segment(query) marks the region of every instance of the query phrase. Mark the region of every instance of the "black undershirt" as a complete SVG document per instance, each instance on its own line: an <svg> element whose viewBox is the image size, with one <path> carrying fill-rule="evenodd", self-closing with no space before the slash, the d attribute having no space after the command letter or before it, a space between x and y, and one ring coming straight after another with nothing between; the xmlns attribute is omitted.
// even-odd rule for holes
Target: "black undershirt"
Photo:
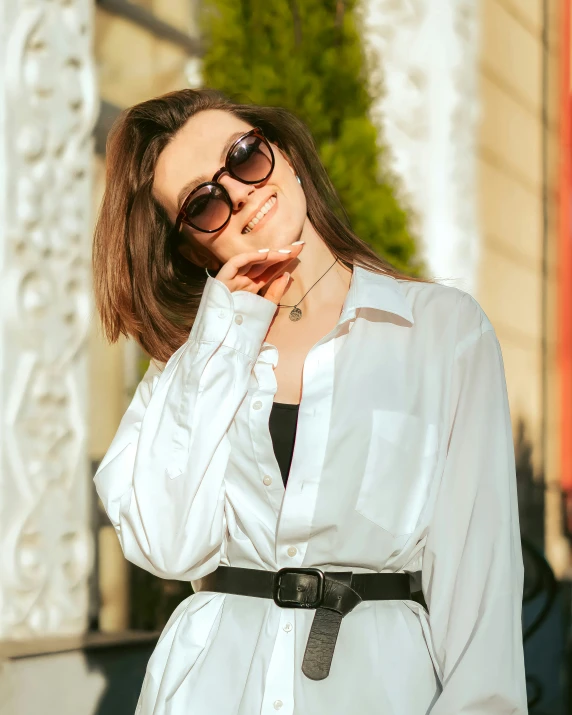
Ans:
<svg viewBox="0 0 572 715"><path fill-rule="evenodd" d="M299 408L299 404L294 404L273 402L269 420L269 427L272 439L274 450L280 469L284 485L286 486L293 453Z"/></svg>

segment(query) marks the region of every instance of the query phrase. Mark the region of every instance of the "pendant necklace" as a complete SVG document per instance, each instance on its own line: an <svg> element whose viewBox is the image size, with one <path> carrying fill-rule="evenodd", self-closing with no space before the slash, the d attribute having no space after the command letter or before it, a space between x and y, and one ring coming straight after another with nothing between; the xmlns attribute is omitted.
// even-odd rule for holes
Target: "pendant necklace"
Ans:
<svg viewBox="0 0 572 715"><path fill-rule="evenodd" d="M290 320L295 321L299 321L302 317L302 311L298 306L311 289L316 285L333 266L338 260L337 256L334 262L326 271L310 288L294 306L282 304L278 303L278 307L288 307L292 308L292 309L289 315Z"/></svg>

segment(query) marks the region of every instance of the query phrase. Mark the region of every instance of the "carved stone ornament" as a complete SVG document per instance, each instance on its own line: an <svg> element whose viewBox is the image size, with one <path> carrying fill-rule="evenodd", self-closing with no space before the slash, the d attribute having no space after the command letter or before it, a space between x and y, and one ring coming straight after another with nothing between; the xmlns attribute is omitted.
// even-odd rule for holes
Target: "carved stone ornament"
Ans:
<svg viewBox="0 0 572 715"><path fill-rule="evenodd" d="M394 171L401 180L405 199L417 217L415 228L422 241L422 247L431 275L470 291L476 288L479 236L477 221L477 123L479 115L477 54L480 4L479 0L364 0L360 6L364 38L374 86L383 86L382 95L375 104L373 116L388 145Z"/></svg>
<svg viewBox="0 0 572 715"><path fill-rule="evenodd" d="M87 626L89 576L93 557L90 511L91 480L86 453L87 335L91 314L90 266L92 129L97 110L97 96L91 48L92 8L91 0L0 0L0 24L3 42L0 63L0 228L2 304L0 410L3 418L0 436L0 639L81 633Z"/></svg>

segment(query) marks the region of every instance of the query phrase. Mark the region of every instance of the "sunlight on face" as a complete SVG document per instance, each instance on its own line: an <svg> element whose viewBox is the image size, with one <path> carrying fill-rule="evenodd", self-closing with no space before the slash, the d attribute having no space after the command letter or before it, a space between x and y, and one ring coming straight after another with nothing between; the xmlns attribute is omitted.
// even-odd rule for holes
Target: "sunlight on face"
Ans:
<svg viewBox="0 0 572 715"><path fill-rule="evenodd" d="M262 248L279 249L299 239L306 219L306 202L304 193L289 162L276 145L271 144L275 159L275 168L269 177L261 184L245 184L224 173L217 181L227 189L233 205L232 217L226 227L217 233L203 233L183 223L181 230L186 239L180 250L191 261L203 266L212 255L221 265L237 254ZM178 198L183 188L193 180L210 181L215 173L223 166L226 156L221 154L230 137L248 132L252 126L231 114L220 110L206 110L191 118L161 153L156 164L153 192L158 201L166 208L170 219L174 222L178 212ZM271 210L247 233L243 232L249 222L273 195L276 200Z"/></svg>

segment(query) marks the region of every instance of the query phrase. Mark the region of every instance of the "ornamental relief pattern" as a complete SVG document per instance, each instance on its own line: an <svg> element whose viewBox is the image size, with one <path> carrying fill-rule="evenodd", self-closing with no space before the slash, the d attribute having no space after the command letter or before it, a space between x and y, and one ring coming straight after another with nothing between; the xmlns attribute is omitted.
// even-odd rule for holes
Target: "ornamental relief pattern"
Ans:
<svg viewBox="0 0 572 715"><path fill-rule="evenodd" d="M91 47L92 3L88 0L4 0L0 5L7 38L0 67L3 91L0 127L5 148L1 185L4 316L2 328L3 371L0 398L3 416L0 498L2 508L0 590L1 594L0 637L13 638L83 632L87 624L87 579L92 567L92 537L90 527L90 479L86 451L86 399L87 385L86 340L91 316L90 259L92 130L98 106Z"/></svg>
<svg viewBox="0 0 572 715"><path fill-rule="evenodd" d="M477 221L476 196L477 124L479 114L477 57L480 3L473 0L364 0L361 7L362 30L374 86L382 85L382 95L372 108L372 116L387 143L393 169L401 183L406 201L416 218L414 228L421 239L423 251L431 274L470 291L475 289L479 239Z"/></svg>

